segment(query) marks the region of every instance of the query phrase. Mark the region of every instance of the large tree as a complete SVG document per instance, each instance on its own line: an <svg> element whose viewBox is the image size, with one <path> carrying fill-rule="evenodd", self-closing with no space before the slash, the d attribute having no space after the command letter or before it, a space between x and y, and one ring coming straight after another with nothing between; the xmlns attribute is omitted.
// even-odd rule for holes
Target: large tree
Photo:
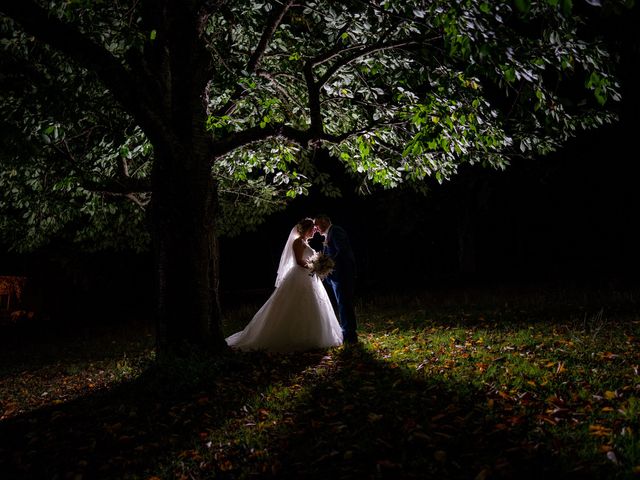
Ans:
<svg viewBox="0 0 640 480"><path fill-rule="evenodd" d="M586 22L588 15L601 15L600 2L561 0L487 2L475 0L207 0L54 1L8 0L2 3L3 61L2 92L3 151L0 185L7 194L0 202L4 227L14 244L37 246L43 238L80 226L79 241L113 243L124 238L141 245L142 211L147 212L157 269L159 348L202 345L214 352L224 348L218 301L218 236L224 230L231 231L278 204L278 193L292 197L314 184L336 195L322 164L328 158L339 159L365 192L373 186L393 187L405 181L420 186L426 177L449 178L464 162L504 168L514 156L531 156L555 149L576 132L611 121L615 115L604 106L618 98L614 60Z"/></svg>

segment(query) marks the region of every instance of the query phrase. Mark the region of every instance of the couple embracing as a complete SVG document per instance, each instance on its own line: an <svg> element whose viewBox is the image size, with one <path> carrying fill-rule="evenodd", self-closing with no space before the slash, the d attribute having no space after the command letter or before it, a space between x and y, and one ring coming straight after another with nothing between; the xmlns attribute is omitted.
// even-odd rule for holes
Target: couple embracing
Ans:
<svg viewBox="0 0 640 480"><path fill-rule="evenodd" d="M357 342L356 323L354 304L355 274L355 259L345 229L331 223L329 216L319 214L315 219L305 218L293 227L281 255L274 292L244 329L226 339L229 346L243 350L264 350L280 352L322 348ZM312 269L315 252L307 243L317 232L324 236L323 253L333 261L333 271L323 280ZM328 291L334 296L336 308L332 306Z"/></svg>

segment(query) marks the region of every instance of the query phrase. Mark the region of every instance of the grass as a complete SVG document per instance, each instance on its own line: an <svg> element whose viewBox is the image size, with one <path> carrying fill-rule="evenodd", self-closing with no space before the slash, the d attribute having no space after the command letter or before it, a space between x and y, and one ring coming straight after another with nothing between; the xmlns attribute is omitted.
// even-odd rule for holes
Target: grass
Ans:
<svg viewBox="0 0 640 480"><path fill-rule="evenodd" d="M259 352L228 355L217 359L193 357L161 365L155 363L149 331L107 329L99 334L59 339L15 339L3 349L0 382L0 470L9 478L367 478L632 478L640 475L640 351L640 321L635 292L549 292L531 291L416 293L363 299L358 309L362 342L358 346L277 356ZM227 333L240 329L254 308L245 306L229 314Z"/></svg>

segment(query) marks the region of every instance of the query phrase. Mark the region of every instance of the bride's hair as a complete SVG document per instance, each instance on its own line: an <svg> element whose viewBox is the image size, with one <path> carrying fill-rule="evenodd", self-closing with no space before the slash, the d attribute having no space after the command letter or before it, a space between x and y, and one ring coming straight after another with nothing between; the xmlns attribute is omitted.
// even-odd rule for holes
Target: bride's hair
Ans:
<svg viewBox="0 0 640 480"><path fill-rule="evenodd" d="M314 222L313 219L309 218L305 218L303 219L297 223L296 228L299 235L302 235L312 227L314 226Z"/></svg>

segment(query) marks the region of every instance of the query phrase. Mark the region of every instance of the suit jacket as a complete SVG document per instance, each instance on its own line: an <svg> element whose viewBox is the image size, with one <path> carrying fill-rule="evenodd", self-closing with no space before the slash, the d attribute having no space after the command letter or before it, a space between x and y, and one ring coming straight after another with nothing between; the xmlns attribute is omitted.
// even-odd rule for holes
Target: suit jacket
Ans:
<svg viewBox="0 0 640 480"><path fill-rule="evenodd" d="M325 239L323 252L331 257L335 261L334 271L330 277L334 279L338 279L344 275L355 276L355 258L346 231L342 228L336 225L331 225L328 231Z"/></svg>

